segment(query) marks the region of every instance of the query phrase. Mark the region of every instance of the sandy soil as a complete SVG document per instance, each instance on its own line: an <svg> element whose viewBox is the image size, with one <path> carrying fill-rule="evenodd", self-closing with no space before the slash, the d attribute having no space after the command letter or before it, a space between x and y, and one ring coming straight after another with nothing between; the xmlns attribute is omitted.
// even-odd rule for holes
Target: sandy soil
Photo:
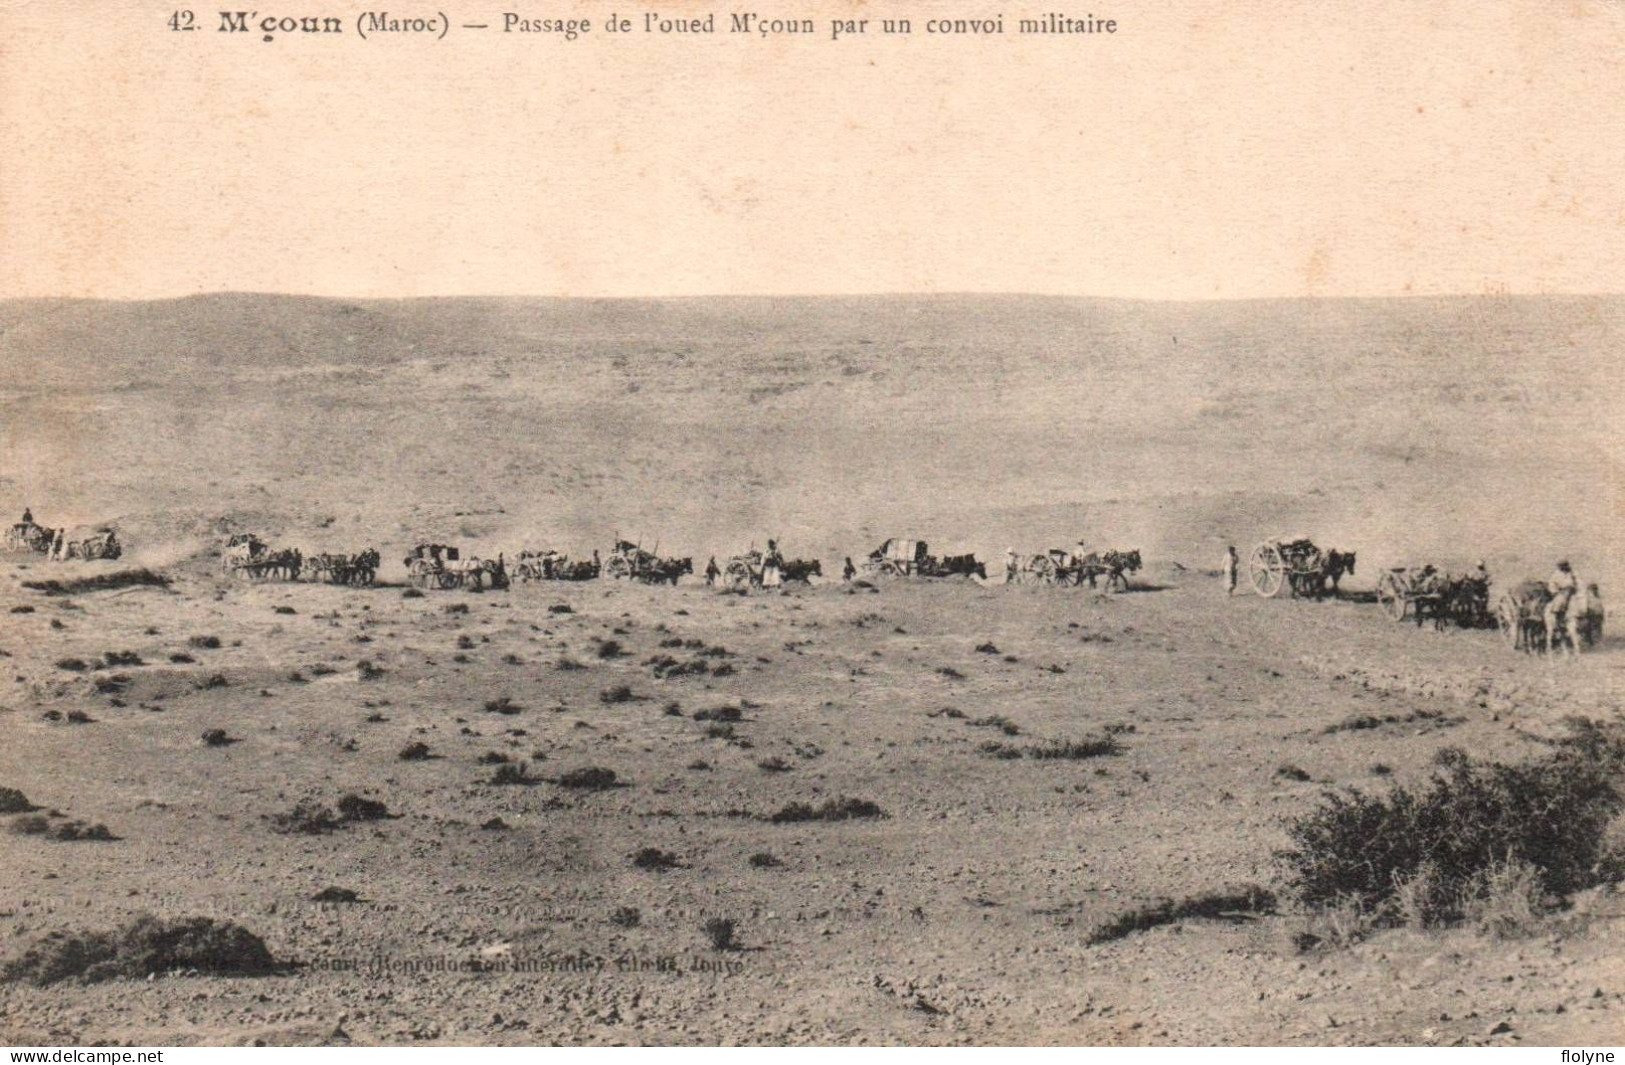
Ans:
<svg viewBox="0 0 1625 1065"><path fill-rule="evenodd" d="M196 568L173 587L51 598L18 587L15 572L0 598L7 611L6 663L13 671L0 778L41 805L111 827L119 841L62 843L3 836L10 876L0 890L7 939L114 925L136 912L237 919L305 969L282 976L3 990L6 1038L31 1041L922 1042L1478 1042L1492 1039L1602 1044L1619 1040L1625 976L1615 935L1625 899L1599 895L1534 939L1499 944L1470 934L1387 933L1347 952L1300 954L1292 941L1306 920L1289 912L1244 923L1191 921L1090 948L1083 939L1101 921L1147 901L1271 880L1283 819L1310 807L1323 787L1417 780L1442 745L1508 758L1536 752L1565 715L1619 695L1619 646L1564 666L1509 655L1493 633L1422 632L1384 622L1371 604L1227 600L1211 578L1170 572L1157 589L1113 596L965 583L886 583L874 592L823 587L749 597L603 583L480 594L230 583ZM267 820L307 797L331 804L347 791L384 801L394 817L320 836L280 835ZM1019 745L1097 733L1118 725L1122 754L1079 762L996 759L978 750L989 739ZM584 766L608 766L626 786L602 792L490 784L489 751L524 760L544 779ZM885 819L788 825L762 820L788 802L846 796L878 802ZM648 662L678 639L726 649L731 674L656 679ZM53 662L132 650L148 664L74 675ZM734 918L742 950L713 952L700 926L708 915ZM709 737L694 711L744 707L732 740ZM629 858L644 846L673 852L682 865L662 873L635 869ZM332 885L359 891L359 904L313 904L310 895ZM1372 730L1326 731L1363 712L1399 720ZM396 753L418 740L436 757L406 763ZM1419 676L1458 681L1440 692L1410 690ZM477 965L494 972L408 972L398 968ZM198 737L215 727L239 742L208 748ZM621 906L641 911L634 929L609 920ZM507 715L482 708L504 695L522 709ZM635 698L607 704L601 694L624 683ZM1020 733L971 723L994 714ZM94 721L49 720L79 708Z"/></svg>

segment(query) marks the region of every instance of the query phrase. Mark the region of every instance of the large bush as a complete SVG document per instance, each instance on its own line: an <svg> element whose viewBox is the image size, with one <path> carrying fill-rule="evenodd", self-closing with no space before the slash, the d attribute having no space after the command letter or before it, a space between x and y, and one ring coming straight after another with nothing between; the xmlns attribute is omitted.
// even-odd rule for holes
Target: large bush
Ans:
<svg viewBox="0 0 1625 1065"><path fill-rule="evenodd" d="M1532 868L1545 892L1561 898L1607 879L1611 865L1605 843L1609 824L1625 806L1625 797L1614 782L1625 763L1625 743L1584 725L1574 737L1543 758L1516 766L1475 760L1456 750L1442 751L1431 779L1419 789L1397 787L1383 797L1360 792L1326 793L1320 806L1288 827L1292 847L1279 855L1287 867L1287 887L1311 908L1350 907L1394 920L1409 919L1431 924L1461 920L1497 881L1494 873L1512 866Z"/></svg>

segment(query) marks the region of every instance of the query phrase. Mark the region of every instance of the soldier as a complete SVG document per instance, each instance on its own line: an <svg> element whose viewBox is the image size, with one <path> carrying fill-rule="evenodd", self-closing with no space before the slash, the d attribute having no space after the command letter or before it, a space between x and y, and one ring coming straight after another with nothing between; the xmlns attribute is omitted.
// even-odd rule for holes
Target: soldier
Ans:
<svg viewBox="0 0 1625 1065"><path fill-rule="evenodd" d="M844 561L843 572L843 580L847 582L852 581L856 574L857 570L850 556L846 556Z"/></svg>
<svg viewBox="0 0 1625 1065"><path fill-rule="evenodd" d="M704 574L706 582L708 586L714 586L717 579L721 573L714 556L711 556L705 568Z"/></svg>
<svg viewBox="0 0 1625 1065"><path fill-rule="evenodd" d="M1227 596L1234 596L1237 585L1239 561L1237 551L1234 545L1227 545L1222 566L1222 574L1225 585Z"/></svg>
<svg viewBox="0 0 1625 1065"><path fill-rule="evenodd" d="M1014 583L1017 577L1019 567L1016 553L1013 547L1007 549L1006 556L1006 579L1007 583Z"/></svg>
<svg viewBox="0 0 1625 1065"><path fill-rule="evenodd" d="M22 524L27 525L33 525L33 517L31 512L31 508L26 507L22 515Z"/></svg>
<svg viewBox="0 0 1625 1065"><path fill-rule="evenodd" d="M1577 578L1567 560L1560 560L1547 582L1547 591L1552 595L1544 611L1547 652L1551 651L1554 637L1561 643L1570 604L1579 588ZM1575 649L1571 640L1570 651L1574 653Z"/></svg>

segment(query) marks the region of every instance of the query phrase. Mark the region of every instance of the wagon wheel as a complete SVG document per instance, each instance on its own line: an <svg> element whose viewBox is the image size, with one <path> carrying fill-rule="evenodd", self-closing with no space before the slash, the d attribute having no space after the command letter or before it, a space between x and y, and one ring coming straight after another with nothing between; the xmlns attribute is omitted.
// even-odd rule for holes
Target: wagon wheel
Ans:
<svg viewBox="0 0 1625 1065"><path fill-rule="evenodd" d="M1391 574L1385 574L1379 582L1376 593L1379 605L1385 614L1395 622L1403 621L1407 612L1407 601L1398 586L1397 578Z"/></svg>
<svg viewBox="0 0 1625 1065"><path fill-rule="evenodd" d="M1112 570L1105 573L1104 591L1111 593L1119 593L1126 592L1128 587L1127 578L1121 570Z"/></svg>
<svg viewBox="0 0 1625 1065"><path fill-rule="evenodd" d="M1521 606L1514 597L1509 594L1499 600L1496 611L1497 624L1505 641L1509 647L1516 649L1521 645L1522 613Z"/></svg>
<svg viewBox="0 0 1625 1065"><path fill-rule="evenodd" d="M1256 548L1249 560L1249 573L1251 581L1257 594L1262 597L1271 598L1277 596L1286 585L1285 565L1279 553L1273 546L1266 544Z"/></svg>
<svg viewBox="0 0 1625 1065"><path fill-rule="evenodd" d="M726 586L730 588L747 588L752 582L752 573L748 563L740 559L732 559L725 566L723 576Z"/></svg>
<svg viewBox="0 0 1625 1065"><path fill-rule="evenodd" d="M632 574L632 568L630 562L624 556L614 555L604 562L602 569L603 575L614 579L629 579Z"/></svg>

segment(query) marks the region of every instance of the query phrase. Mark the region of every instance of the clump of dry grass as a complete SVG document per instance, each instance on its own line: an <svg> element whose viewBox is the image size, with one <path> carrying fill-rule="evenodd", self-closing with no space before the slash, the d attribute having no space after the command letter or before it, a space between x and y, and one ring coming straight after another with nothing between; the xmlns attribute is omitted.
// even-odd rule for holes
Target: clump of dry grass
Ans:
<svg viewBox="0 0 1625 1065"><path fill-rule="evenodd" d="M1099 926L1086 937L1085 944L1091 946L1113 941L1138 932L1188 919L1197 918L1213 920L1242 918L1248 915L1273 912L1277 899L1271 891L1256 885L1249 885L1241 890L1208 893L1179 900L1166 900L1126 912Z"/></svg>
<svg viewBox="0 0 1625 1065"><path fill-rule="evenodd" d="M653 847L645 847L636 852L632 857L632 865L636 868L647 871L663 872L672 869L681 867L681 862L675 854Z"/></svg>

